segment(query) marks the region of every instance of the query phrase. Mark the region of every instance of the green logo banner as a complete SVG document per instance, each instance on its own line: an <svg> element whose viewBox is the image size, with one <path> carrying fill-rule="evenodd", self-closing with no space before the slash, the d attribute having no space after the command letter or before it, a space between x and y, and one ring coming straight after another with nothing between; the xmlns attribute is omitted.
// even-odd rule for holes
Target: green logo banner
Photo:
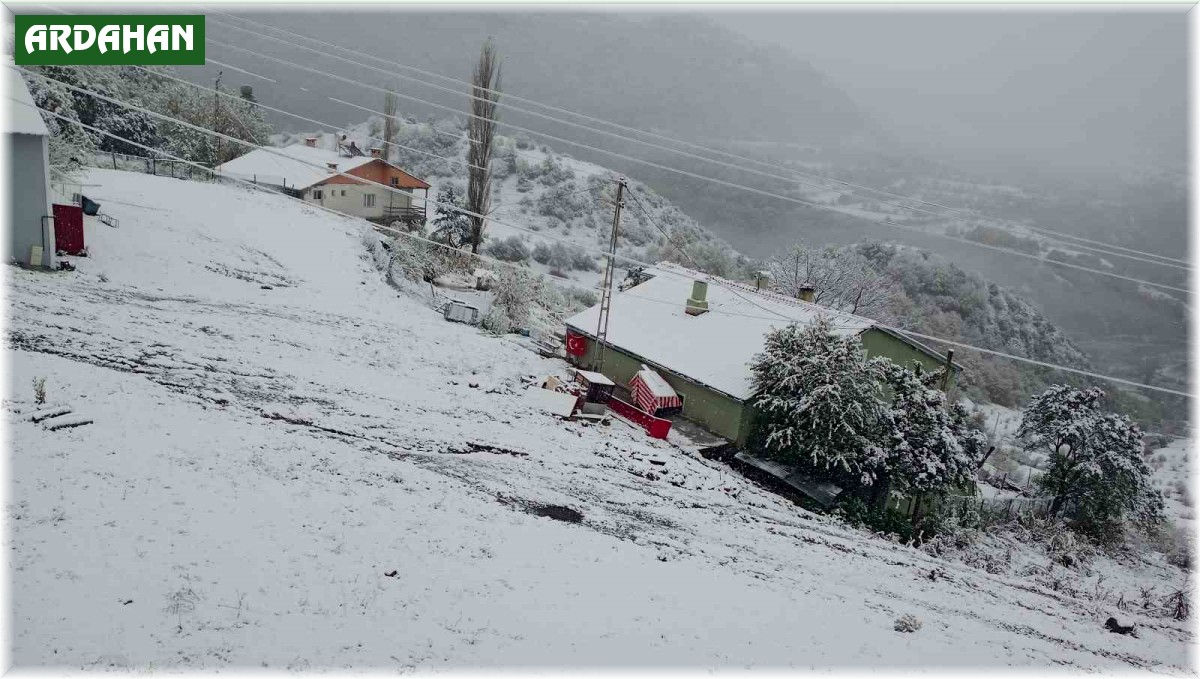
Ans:
<svg viewBox="0 0 1200 679"><path fill-rule="evenodd" d="M203 65L205 61L205 18L201 15L15 15L14 62L19 65Z"/></svg>

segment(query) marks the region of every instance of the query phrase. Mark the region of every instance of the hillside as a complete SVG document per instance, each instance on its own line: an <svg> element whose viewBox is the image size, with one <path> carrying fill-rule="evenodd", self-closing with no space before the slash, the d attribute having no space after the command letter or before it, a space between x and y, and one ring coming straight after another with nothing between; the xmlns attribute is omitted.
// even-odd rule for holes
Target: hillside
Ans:
<svg viewBox="0 0 1200 679"><path fill-rule="evenodd" d="M1191 634L1186 625L1136 612L1118 614L1143 624L1140 638L1111 635L1102 626L1116 598L1090 598L1091 583L1109 571L1070 571L1078 588L1057 591L1032 570L974 568L894 544L800 510L697 454L687 439L656 443L618 421L608 428L561 422L525 406L519 396L528 377L565 373L565 364L442 318L423 303L387 285L367 254L361 224L246 189L94 169L85 178L120 229L86 222L91 257L75 259L78 271L44 274L6 267L12 377L5 404L13 445L8 506L15 665L140 670L259 668L285 669L619 666L695 667L1006 666L1188 671ZM29 421L32 378L46 377L49 404L66 404L95 423L53 432ZM1139 582L1169 590L1182 576L1147 557L1116 585L1132 598ZM907 635L892 628L903 613L923 619L923 629Z"/></svg>
<svg viewBox="0 0 1200 679"><path fill-rule="evenodd" d="M393 9L384 13L353 10L333 13L313 22L309 13L284 11L246 13L253 20L344 46L356 46L388 60L468 80L482 41L492 36L503 58L503 83L506 91L631 126L691 137L727 136L733 128L761 140L787 141L838 138L862 133L868 124L853 102L821 73L782 49L759 46L706 18L680 14L499 11L436 12ZM297 90L294 85L309 77L287 68L258 61L251 69L280 83L254 83L263 100L327 120L345 120L347 108ZM459 109L463 97L401 81L403 92ZM362 103L363 90L332 81L321 81L321 94ZM254 48L290 60L307 53L277 43L258 41ZM215 39L240 45L249 34L212 23L208 27ZM507 109L502 118L518 125L538 127L541 120ZM352 76L368 74L343 63L322 59L319 66ZM251 67L237 54L215 56ZM208 67L200 80L208 81L217 67ZM435 110L418 108L413 111L423 117ZM214 16L225 24L241 25L238 21Z"/></svg>

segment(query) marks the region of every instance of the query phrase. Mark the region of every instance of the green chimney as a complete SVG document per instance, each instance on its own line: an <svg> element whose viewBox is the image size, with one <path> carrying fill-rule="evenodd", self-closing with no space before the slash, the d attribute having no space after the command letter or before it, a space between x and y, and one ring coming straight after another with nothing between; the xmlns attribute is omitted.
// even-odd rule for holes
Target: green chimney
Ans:
<svg viewBox="0 0 1200 679"><path fill-rule="evenodd" d="M703 281L694 281L691 297L688 298L685 310L687 314L695 316L708 312L707 291L707 283Z"/></svg>

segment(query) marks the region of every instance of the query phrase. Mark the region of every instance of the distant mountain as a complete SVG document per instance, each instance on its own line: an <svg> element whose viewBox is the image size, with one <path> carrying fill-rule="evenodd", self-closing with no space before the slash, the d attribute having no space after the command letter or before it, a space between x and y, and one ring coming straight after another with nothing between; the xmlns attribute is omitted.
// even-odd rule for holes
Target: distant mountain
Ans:
<svg viewBox="0 0 1200 679"><path fill-rule="evenodd" d="M482 41L493 36L503 58L503 89L522 96L624 124L691 138L732 138L795 142L845 137L861 133L867 123L855 103L818 71L781 48L758 46L709 18L675 14L664 15L543 12L345 12L332 14L300 12L246 14L254 20L462 80L469 80ZM333 117L331 122L342 123L359 114L324 97L335 96L378 109L381 98L359 87L320 78L212 46L211 56L278 80L275 84L252 79L258 99L289 110ZM207 28L214 39L259 49L315 69L328 70L380 85L387 83L385 75L269 41L258 40L211 22ZM465 110L465 97L397 80L399 91ZM570 128L502 109L502 120L529 124L550 132L571 132ZM576 130L567 136L595 142L605 138ZM419 106L404 102L405 109L424 115ZM245 76L227 72L227 76L240 82ZM280 119L285 128L297 123Z"/></svg>

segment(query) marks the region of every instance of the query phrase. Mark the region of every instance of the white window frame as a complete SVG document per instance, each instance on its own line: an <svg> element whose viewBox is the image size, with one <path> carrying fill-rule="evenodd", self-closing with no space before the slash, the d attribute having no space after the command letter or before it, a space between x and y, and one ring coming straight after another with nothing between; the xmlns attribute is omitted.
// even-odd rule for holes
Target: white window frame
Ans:
<svg viewBox="0 0 1200 679"><path fill-rule="evenodd" d="M372 193L367 193L363 195L364 203L363 207L370 208L375 207L376 203L376 195Z"/></svg>

